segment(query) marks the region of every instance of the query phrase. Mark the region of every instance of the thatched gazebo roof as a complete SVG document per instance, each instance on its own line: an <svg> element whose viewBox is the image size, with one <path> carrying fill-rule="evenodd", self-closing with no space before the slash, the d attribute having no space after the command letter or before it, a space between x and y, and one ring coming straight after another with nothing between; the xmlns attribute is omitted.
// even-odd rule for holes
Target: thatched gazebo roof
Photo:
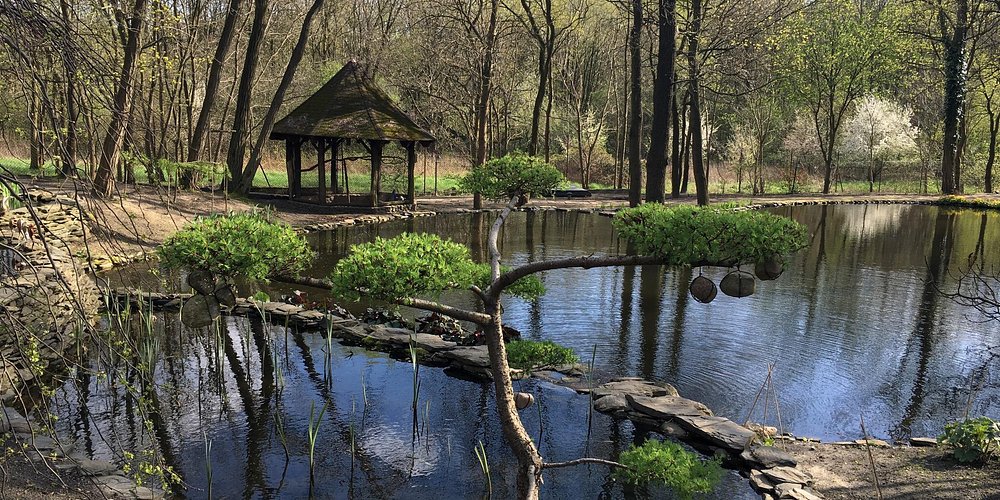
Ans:
<svg viewBox="0 0 1000 500"><path fill-rule="evenodd" d="M428 144L436 140L430 133L413 122L392 100L387 94L364 75L356 61L351 60L314 94L274 125L270 139L307 138L328 138L383 141L410 141Z"/></svg>

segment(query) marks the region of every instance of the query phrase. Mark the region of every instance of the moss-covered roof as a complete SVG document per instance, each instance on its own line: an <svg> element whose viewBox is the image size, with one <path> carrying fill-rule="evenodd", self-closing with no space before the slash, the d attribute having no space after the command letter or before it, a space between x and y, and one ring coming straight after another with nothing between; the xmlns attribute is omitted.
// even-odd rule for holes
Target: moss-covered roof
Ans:
<svg viewBox="0 0 1000 500"><path fill-rule="evenodd" d="M342 138L351 139L417 141L425 142L434 141L430 133L417 125L394 103L388 95L363 74L357 62L351 60L314 94L274 125L271 135L271 139L284 139L290 137Z"/></svg>

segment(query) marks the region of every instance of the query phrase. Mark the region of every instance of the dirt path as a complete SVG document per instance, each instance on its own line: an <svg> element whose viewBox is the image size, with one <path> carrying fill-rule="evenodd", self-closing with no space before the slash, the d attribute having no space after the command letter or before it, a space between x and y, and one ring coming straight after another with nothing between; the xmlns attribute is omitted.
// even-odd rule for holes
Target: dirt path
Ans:
<svg viewBox="0 0 1000 500"><path fill-rule="evenodd" d="M963 465L953 460L945 447L873 447L872 451L883 499L1000 499L1000 466L995 463L977 466ZM799 467L811 473L815 479L815 488L829 499L876 499L877 495L870 461L865 447L795 441L776 443L777 448L784 447L799 463Z"/></svg>

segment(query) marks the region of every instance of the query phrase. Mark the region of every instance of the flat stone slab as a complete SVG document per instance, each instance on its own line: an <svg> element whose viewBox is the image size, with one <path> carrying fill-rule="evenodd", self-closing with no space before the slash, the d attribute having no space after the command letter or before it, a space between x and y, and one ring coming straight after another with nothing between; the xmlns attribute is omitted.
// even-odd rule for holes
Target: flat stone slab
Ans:
<svg viewBox="0 0 1000 500"><path fill-rule="evenodd" d="M803 485L807 485L812 484L813 480L812 476L808 473L793 467L781 466L760 471L775 484L788 483Z"/></svg>
<svg viewBox="0 0 1000 500"><path fill-rule="evenodd" d="M113 474L118 472L118 468L112 463L100 460L82 459L77 461L80 470L84 475L93 476L99 476Z"/></svg>
<svg viewBox="0 0 1000 500"><path fill-rule="evenodd" d="M617 413L624 412L630 409L629 403L625 396L620 394L612 394L594 401L593 405L595 410L602 413Z"/></svg>
<svg viewBox="0 0 1000 500"><path fill-rule="evenodd" d="M761 446L752 446L741 453L740 458L747 462L766 469L780 466L795 467L797 464L792 456L777 448L772 446Z"/></svg>
<svg viewBox="0 0 1000 500"><path fill-rule="evenodd" d="M914 437L909 440L911 446L918 447L934 447L938 445L938 441L934 438L924 437Z"/></svg>
<svg viewBox="0 0 1000 500"><path fill-rule="evenodd" d="M633 409L638 412L660 420L668 420L680 416L710 416L711 412L704 404L681 397L667 396L654 397L634 396L626 393L626 398Z"/></svg>
<svg viewBox="0 0 1000 500"><path fill-rule="evenodd" d="M679 396L678 391L674 387L669 384L658 384L642 380L622 380L607 383L593 389L592 393L594 398L598 399L615 394L628 394L636 396L654 397L663 396Z"/></svg>
<svg viewBox="0 0 1000 500"><path fill-rule="evenodd" d="M751 470L749 480L751 486L756 490L760 492L773 492L775 487L774 483L767 478L763 473L758 470Z"/></svg>
<svg viewBox="0 0 1000 500"><path fill-rule="evenodd" d="M707 416L695 416L679 415L675 418L686 428L693 437L736 453L742 452L755 435L753 432L723 417Z"/></svg>
<svg viewBox="0 0 1000 500"><path fill-rule="evenodd" d="M441 352L440 355L444 358L459 364L480 367L489 368L490 364L488 350L486 346L461 346Z"/></svg>

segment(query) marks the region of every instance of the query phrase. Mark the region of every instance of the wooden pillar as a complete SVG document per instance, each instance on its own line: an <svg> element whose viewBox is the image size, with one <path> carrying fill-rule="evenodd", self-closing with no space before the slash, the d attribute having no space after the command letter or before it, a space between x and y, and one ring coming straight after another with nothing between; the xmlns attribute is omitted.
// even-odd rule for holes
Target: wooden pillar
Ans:
<svg viewBox="0 0 1000 500"><path fill-rule="evenodd" d="M293 199L293 180L295 168L294 159L294 139L288 138L290 139L286 139L285 150L286 176L288 187L288 193L289 199Z"/></svg>
<svg viewBox="0 0 1000 500"><path fill-rule="evenodd" d="M331 182L332 191L337 194L341 193L339 178L339 162L338 164L340 139L333 139L330 144L331 158L331 168L330 172Z"/></svg>
<svg viewBox="0 0 1000 500"><path fill-rule="evenodd" d="M371 188L370 199L372 207L379 207L379 196L381 176L381 170L383 147L384 145L382 141L370 140L371 158Z"/></svg>
<svg viewBox="0 0 1000 500"><path fill-rule="evenodd" d="M411 207L415 209L415 175L416 153L416 141L406 143L405 146L407 154L407 178L408 182L407 187L407 199Z"/></svg>
<svg viewBox="0 0 1000 500"><path fill-rule="evenodd" d="M301 196L301 179L302 169L301 152L303 141L297 137L293 143L293 174L290 180L292 194L295 198Z"/></svg>
<svg viewBox="0 0 1000 500"><path fill-rule="evenodd" d="M315 144L317 152L318 169L318 203L325 205L327 202L326 195L327 191L326 172L326 160L325 156L326 152L326 139L320 139Z"/></svg>

